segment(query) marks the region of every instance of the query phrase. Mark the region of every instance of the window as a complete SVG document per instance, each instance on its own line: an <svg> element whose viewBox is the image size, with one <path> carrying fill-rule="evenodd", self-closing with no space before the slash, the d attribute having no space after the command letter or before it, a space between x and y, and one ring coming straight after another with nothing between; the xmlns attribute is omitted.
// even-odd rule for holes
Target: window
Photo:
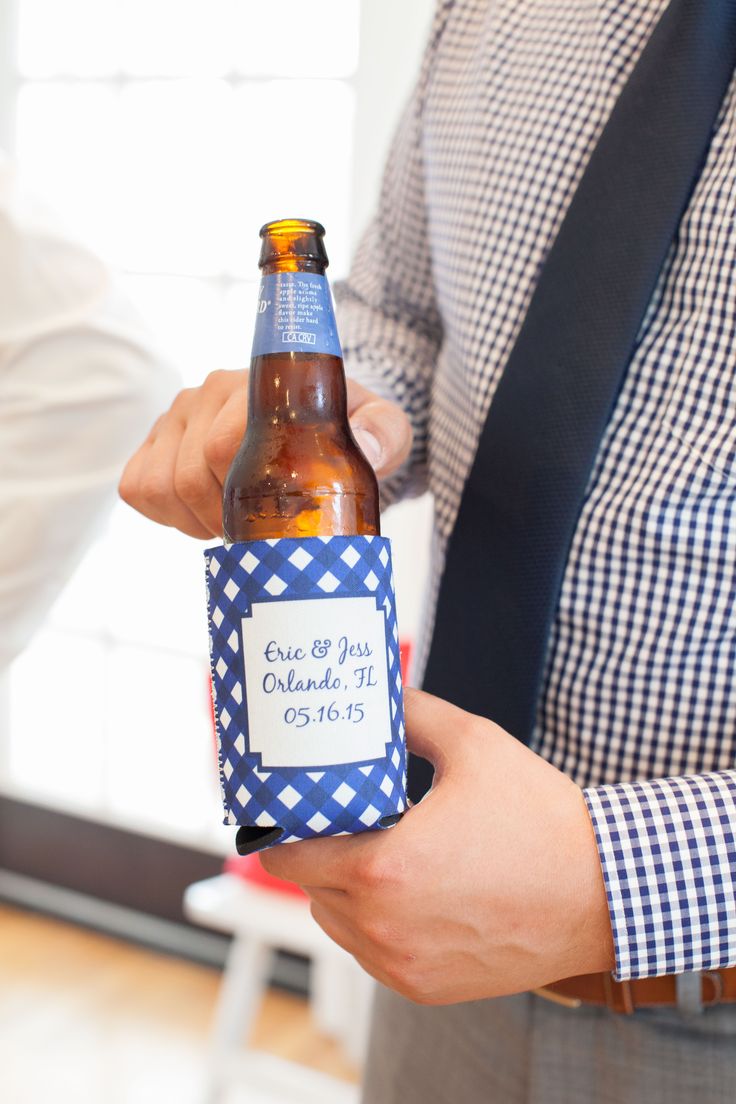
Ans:
<svg viewBox="0 0 736 1104"><path fill-rule="evenodd" d="M16 153L25 182L46 196L91 245L119 269L128 292L183 372L185 384L198 384L209 370L247 365L254 308L258 229L265 220L289 214L319 218L327 227L333 277L345 272L349 248L355 89L360 15L356 0L18 0L16 67L13 95ZM221 822L209 706L202 545L146 522L119 506L36 639L11 670L8 741L0 761L0 785L5 792L139 830L216 848L231 836Z"/></svg>

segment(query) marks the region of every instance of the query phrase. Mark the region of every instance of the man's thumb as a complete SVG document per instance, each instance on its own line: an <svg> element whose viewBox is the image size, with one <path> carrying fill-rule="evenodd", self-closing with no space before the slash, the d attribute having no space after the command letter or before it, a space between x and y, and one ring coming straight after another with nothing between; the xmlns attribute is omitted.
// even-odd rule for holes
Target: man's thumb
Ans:
<svg viewBox="0 0 736 1104"><path fill-rule="evenodd" d="M442 699L412 688L404 688L407 738L407 746L410 751L430 761L438 772L442 772L449 763L452 745L458 750L458 740L462 733L462 725L469 719L469 714Z"/></svg>
<svg viewBox="0 0 736 1104"><path fill-rule="evenodd" d="M351 428L359 446L379 477L384 478L396 471L408 457L412 441L412 429L408 418L400 407L390 401L370 396L367 401L363 402L351 411Z"/></svg>

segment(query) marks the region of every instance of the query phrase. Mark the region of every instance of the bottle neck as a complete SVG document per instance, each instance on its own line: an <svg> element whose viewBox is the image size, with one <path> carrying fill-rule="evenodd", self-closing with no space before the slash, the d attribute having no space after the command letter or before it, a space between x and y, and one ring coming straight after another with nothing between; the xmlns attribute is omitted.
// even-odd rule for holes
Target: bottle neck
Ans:
<svg viewBox="0 0 736 1104"><path fill-rule="evenodd" d="M283 255L261 265L261 272L262 276L281 272L290 273L306 272L322 276L326 279L326 264L315 259Z"/></svg>

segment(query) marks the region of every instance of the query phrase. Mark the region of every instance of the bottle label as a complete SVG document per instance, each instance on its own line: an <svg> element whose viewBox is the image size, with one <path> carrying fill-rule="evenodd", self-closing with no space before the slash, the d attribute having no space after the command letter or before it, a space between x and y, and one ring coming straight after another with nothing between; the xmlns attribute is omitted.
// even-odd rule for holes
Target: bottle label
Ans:
<svg viewBox="0 0 736 1104"><path fill-rule="evenodd" d="M252 357L288 351L307 352L342 356L328 282L325 276L312 273L276 273L263 276L260 285L252 353Z"/></svg>
<svg viewBox="0 0 736 1104"><path fill-rule="evenodd" d="M389 540L376 536L337 536L240 542L206 549L212 685L226 823L284 827L282 842L314 836L353 833L380 826L380 819L405 810L405 755L402 686Z"/></svg>

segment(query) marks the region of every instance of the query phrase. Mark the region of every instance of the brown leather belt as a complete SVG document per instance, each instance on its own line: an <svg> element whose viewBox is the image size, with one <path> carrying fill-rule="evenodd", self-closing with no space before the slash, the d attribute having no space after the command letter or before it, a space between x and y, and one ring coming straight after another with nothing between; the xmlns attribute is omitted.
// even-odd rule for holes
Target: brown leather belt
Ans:
<svg viewBox="0 0 736 1104"><path fill-rule="evenodd" d="M671 975L652 978L618 982L607 972L573 977L559 981L534 991L538 996L570 1008L591 1005L606 1007L618 1013L631 1014L639 1008L678 1005L678 983L676 977ZM706 1007L725 1003L736 1002L736 967L704 972L699 975L701 979L700 1002Z"/></svg>

